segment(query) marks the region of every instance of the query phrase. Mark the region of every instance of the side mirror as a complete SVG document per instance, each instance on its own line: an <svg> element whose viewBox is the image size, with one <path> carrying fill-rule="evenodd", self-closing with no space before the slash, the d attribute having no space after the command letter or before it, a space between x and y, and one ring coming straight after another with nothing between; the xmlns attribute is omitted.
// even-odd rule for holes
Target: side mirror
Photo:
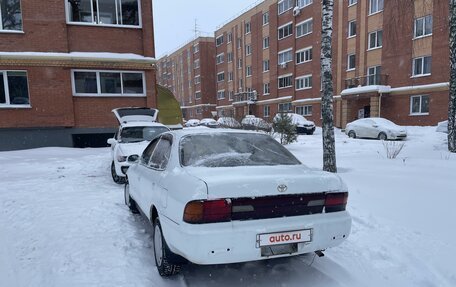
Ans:
<svg viewBox="0 0 456 287"><path fill-rule="evenodd" d="M107 142L109 145L113 145L117 143L117 141L113 138L109 138L107 141Z"/></svg>
<svg viewBox="0 0 456 287"><path fill-rule="evenodd" d="M127 162L131 164L136 163L139 161L139 155L133 154L135 155L132 155L128 156L127 161Z"/></svg>

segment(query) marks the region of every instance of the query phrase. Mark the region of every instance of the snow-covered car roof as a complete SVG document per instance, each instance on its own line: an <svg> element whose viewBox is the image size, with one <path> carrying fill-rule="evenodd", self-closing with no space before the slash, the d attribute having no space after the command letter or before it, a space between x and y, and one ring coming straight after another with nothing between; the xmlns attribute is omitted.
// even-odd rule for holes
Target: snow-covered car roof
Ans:
<svg viewBox="0 0 456 287"><path fill-rule="evenodd" d="M313 122L308 120L303 116L298 114L292 113L287 113L288 117L290 117L293 124L296 125L313 124L315 123ZM280 116L280 114L276 114L276 115L274 118L274 120L278 119Z"/></svg>
<svg viewBox="0 0 456 287"><path fill-rule="evenodd" d="M160 123L155 122L143 121L134 121L132 122L122 123L121 126L122 128L131 127L143 127L141 126L147 127L166 127L166 126Z"/></svg>
<svg viewBox="0 0 456 287"><path fill-rule="evenodd" d="M350 123L347 124L349 124L357 122L369 121L370 120L378 124L385 126L392 126L397 127L398 125L391 121L387 119L378 117L371 117L369 118L365 118L356 120Z"/></svg>

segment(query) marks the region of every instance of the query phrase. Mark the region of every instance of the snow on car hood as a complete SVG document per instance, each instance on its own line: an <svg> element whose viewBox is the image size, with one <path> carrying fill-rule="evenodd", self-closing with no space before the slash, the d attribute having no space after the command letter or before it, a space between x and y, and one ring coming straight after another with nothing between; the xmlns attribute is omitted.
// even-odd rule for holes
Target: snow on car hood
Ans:
<svg viewBox="0 0 456 287"><path fill-rule="evenodd" d="M140 141L142 142L128 143L120 143L119 145L119 149L124 156L129 156L134 154L139 155L141 155L150 142L148 141Z"/></svg>
<svg viewBox="0 0 456 287"><path fill-rule="evenodd" d="M186 167L188 173L202 180L207 184L208 190L208 198L212 199L217 198L228 198L251 197L267 196L304 193L314 193L332 191L346 191L347 187L337 175L321 171L312 170L302 165L295 165L283 166L253 166L212 168L204 167ZM278 186L284 184L287 186L287 192L278 192Z"/></svg>

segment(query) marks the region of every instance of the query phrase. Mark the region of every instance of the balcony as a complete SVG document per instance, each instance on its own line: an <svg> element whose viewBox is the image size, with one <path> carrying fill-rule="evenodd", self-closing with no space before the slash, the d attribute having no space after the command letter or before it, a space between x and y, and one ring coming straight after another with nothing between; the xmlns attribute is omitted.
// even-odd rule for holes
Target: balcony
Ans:
<svg viewBox="0 0 456 287"><path fill-rule="evenodd" d="M237 94L234 95L234 102L252 102L257 100L257 92L255 91L251 91L253 92L241 92Z"/></svg>
<svg viewBox="0 0 456 287"><path fill-rule="evenodd" d="M357 77L348 79L345 80L345 89L347 89L366 86L379 85L384 85L384 86L388 85L388 79L389 75L385 74L377 74L373 75L370 75L361 77Z"/></svg>

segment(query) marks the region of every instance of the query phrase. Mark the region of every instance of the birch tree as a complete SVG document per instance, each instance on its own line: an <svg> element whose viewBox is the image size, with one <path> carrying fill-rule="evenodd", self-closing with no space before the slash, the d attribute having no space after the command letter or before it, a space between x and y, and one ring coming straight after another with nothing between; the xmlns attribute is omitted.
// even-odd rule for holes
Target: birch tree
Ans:
<svg viewBox="0 0 456 287"><path fill-rule="evenodd" d="M449 39L450 61L450 87L449 96L448 129L448 148L450 152L456 153L456 0L449 0L449 13L450 17L449 24Z"/></svg>
<svg viewBox="0 0 456 287"><path fill-rule="evenodd" d="M337 173L334 129L333 100L332 60L332 48L333 16L334 0L322 0L322 31L321 54L321 74L323 86L322 93L322 126L323 148L323 170L331 172Z"/></svg>

